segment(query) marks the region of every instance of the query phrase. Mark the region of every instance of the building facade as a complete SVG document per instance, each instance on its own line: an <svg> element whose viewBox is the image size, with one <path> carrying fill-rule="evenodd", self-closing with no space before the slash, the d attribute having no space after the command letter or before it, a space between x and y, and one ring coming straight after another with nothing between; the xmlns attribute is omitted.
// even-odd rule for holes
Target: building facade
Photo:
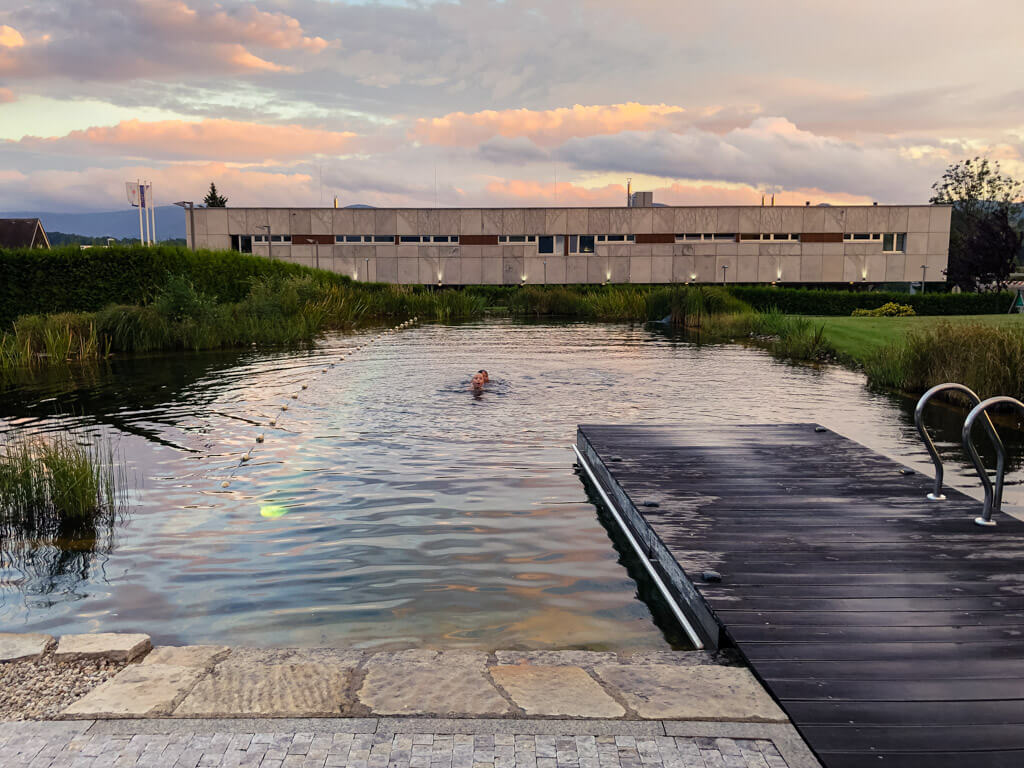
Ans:
<svg viewBox="0 0 1024 768"><path fill-rule="evenodd" d="M949 206L700 206L528 208L196 208L194 241L186 211L187 240L197 248L230 249L340 272L362 281L433 285L631 283L834 283L944 281L948 257L950 218Z"/></svg>

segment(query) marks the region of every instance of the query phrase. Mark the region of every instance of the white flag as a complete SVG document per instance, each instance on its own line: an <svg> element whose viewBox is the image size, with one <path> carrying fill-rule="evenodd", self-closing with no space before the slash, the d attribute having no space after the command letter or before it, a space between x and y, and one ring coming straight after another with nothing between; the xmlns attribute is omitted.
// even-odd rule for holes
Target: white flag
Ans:
<svg viewBox="0 0 1024 768"><path fill-rule="evenodd" d="M132 207L139 207L140 203L140 184L137 182L129 182L131 181L125 183L128 200Z"/></svg>

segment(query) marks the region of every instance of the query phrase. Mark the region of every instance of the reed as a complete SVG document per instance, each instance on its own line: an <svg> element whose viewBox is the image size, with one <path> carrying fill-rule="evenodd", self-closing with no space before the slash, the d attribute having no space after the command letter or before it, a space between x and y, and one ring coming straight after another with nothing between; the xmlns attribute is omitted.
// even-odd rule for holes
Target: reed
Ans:
<svg viewBox="0 0 1024 768"><path fill-rule="evenodd" d="M104 436L75 431L41 434L22 429L14 429L3 435L0 445L0 530L5 538L75 538L84 534L94 538L97 527L111 526L124 506L126 490L123 469L110 440Z"/></svg>
<svg viewBox="0 0 1024 768"><path fill-rule="evenodd" d="M903 340L870 354L864 362L864 370L871 385L909 392L921 392L939 383L953 381L965 384L984 398L996 395L1008 395L1021 399L1024 395L1024 327L975 323L944 323L908 333Z"/></svg>

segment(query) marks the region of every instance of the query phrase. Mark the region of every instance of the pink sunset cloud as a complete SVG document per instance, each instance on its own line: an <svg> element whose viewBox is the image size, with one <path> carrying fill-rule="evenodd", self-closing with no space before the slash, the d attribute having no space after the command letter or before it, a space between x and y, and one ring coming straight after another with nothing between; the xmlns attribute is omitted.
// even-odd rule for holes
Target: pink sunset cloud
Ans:
<svg viewBox="0 0 1024 768"><path fill-rule="evenodd" d="M492 181L484 187L489 202L517 205L552 205L575 206L599 205L620 206L626 203L626 185L610 184L599 187L587 187L572 183L559 183L556 190L554 183L541 183L529 180L508 179ZM720 186L698 182L676 183L653 188L655 202L672 205L760 205L763 194L767 204L772 195L750 186ZM813 204L825 202L837 205L871 203L870 199L862 196L828 192L812 188L776 191L774 198L776 205L803 205L809 201Z"/></svg>
<svg viewBox="0 0 1024 768"><path fill-rule="evenodd" d="M37 150L75 152L100 152L120 156L187 159L206 159L230 162L265 162L269 160L288 160L315 155L339 155L350 150L357 134L311 128L295 125L268 125L224 119L212 119L193 122L176 120L144 122L137 120L122 121L116 125L75 131L60 137L25 137L16 144Z"/></svg>
<svg viewBox="0 0 1024 768"><path fill-rule="evenodd" d="M632 130L650 130L669 127L680 121L686 111L682 107L666 104L623 103L607 105L579 105L547 110L511 109L498 111L488 110L473 113L455 112L441 117L417 120L410 131L410 137L424 143L452 146L474 146L496 136L508 138L526 137L539 146L549 147L558 145L571 138L617 133Z"/></svg>

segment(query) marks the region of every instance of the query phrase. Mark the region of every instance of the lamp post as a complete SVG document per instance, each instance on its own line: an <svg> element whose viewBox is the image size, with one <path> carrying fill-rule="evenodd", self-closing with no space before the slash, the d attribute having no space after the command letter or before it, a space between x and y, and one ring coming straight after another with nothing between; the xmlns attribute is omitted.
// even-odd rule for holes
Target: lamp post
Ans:
<svg viewBox="0 0 1024 768"><path fill-rule="evenodd" d="M723 284L726 284L727 280L726 276L727 272L728 266L727 264L723 264L721 268L723 276L722 281Z"/></svg>
<svg viewBox="0 0 1024 768"><path fill-rule="evenodd" d="M924 294L925 292L925 285L927 265L921 265L922 270L921 293Z"/></svg>
<svg viewBox="0 0 1024 768"><path fill-rule="evenodd" d="M369 259L367 258L363 260L365 261L365 267L364 282L368 282L369 280L369 269L368 265Z"/></svg>
<svg viewBox="0 0 1024 768"><path fill-rule="evenodd" d="M544 284L547 285L547 259L543 260L544 274Z"/></svg>
<svg viewBox="0 0 1024 768"><path fill-rule="evenodd" d="M189 211L189 225L190 231L191 249L194 253L196 249L195 238L194 213L194 201L180 201L173 204Z"/></svg>
<svg viewBox="0 0 1024 768"><path fill-rule="evenodd" d="M257 225L257 228L266 230L267 234L268 254L268 259L272 259L272 246L271 227L268 223L268 225Z"/></svg>

